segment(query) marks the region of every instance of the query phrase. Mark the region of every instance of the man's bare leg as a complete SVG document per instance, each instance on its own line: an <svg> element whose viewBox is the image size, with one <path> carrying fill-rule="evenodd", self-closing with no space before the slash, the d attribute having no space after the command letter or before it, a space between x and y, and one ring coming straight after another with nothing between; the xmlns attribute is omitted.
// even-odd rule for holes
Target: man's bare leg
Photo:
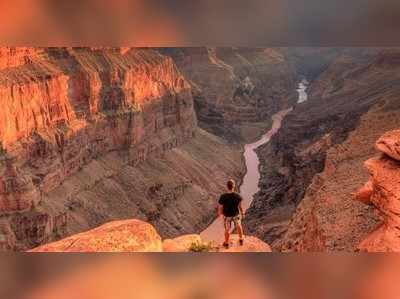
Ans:
<svg viewBox="0 0 400 299"><path fill-rule="evenodd" d="M239 235L239 241L242 246L243 242L243 229L240 223L237 223L236 227L238 235Z"/></svg>
<svg viewBox="0 0 400 299"><path fill-rule="evenodd" d="M228 244L229 246L229 239L230 237L229 228L225 228L225 240L224 244Z"/></svg>

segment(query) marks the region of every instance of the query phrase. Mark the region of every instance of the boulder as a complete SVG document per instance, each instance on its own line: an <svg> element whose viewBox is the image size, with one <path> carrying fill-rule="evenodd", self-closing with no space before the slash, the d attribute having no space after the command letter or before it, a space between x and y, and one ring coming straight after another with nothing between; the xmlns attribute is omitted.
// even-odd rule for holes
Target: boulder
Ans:
<svg viewBox="0 0 400 299"><path fill-rule="evenodd" d="M388 132L378 139L377 143L376 144L376 148L380 151L384 153L393 159L400 161L400 130L394 130L389 132Z"/></svg>
<svg viewBox="0 0 400 299"><path fill-rule="evenodd" d="M145 222L138 220L123 220L108 223L89 231L81 233L59 241L41 246L30 251L32 252L158 252L162 251L162 245L161 238L153 226Z"/></svg>
<svg viewBox="0 0 400 299"><path fill-rule="evenodd" d="M371 176L369 182L355 194L355 199L367 204L373 205L380 214L382 219L382 224L363 240L358 246L358 251L377 252L396 252L400 251L400 159L397 159L398 151L398 136L400 136L400 131L396 130L387 133L380 138L377 143L377 148L388 155L377 158L372 158L365 162L365 166L368 170Z"/></svg>

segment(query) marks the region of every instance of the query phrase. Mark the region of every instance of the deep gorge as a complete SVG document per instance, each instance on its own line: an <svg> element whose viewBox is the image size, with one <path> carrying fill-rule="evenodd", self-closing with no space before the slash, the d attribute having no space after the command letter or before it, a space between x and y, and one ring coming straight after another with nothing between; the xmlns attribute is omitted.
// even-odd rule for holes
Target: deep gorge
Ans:
<svg viewBox="0 0 400 299"><path fill-rule="evenodd" d="M214 220L216 199L223 190L227 179L233 178L240 182L244 177L243 145L255 141L272 127L271 117L279 111L294 107L269 143L258 148L260 179L259 190L246 213L244 224L247 233L271 244L274 251L354 251L363 238L376 228L379 223L373 208L353 200L351 194L359 189L368 177L362 163L375 155L374 144L384 132L399 128L398 49L363 48L154 48L15 48L1 47L0 52L0 175L0 250L25 250L97 227L111 221L135 218L152 224L163 239L199 233ZM308 102L297 105L296 84L304 78L308 80Z"/></svg>

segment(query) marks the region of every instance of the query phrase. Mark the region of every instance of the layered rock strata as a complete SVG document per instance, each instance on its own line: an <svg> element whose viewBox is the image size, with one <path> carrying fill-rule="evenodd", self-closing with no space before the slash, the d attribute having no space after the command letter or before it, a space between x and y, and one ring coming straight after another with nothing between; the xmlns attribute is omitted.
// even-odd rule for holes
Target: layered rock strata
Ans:
<svg viewBox="0 0 400 299"><path fill-rule="evenodd" d="M97 226L107 221L135 216L151 222L167 237L201 229L208 223L214 205L213 195L220 191L227 177L240 178L242 163L238 149L230 148L217 138L197 129L191 87L177 69L172 59L150 49L58 48L31 49L3 48L0 75L0 124L1 158L0 231L1 249L22 250ZM226 159L216 154L215 149L227 155ZM215 178L209 178L210 171L215 171Z"/></svg>
<svg viewBox="0 0 400 299"><path fill-rule="evenodd" d="M232 142L248 142L253 141L265 131L270 125L270 117L275 113L290 106L295 100L295 71L288 62L283 52L277 48L202 48L177 48L161 49L162 52L172 57L180 70L190 82L192 89L199 125L208 131L225 138Z"/></svg>
<svg viewBox="0 0 400 299"><path fill-rule="evenodd" d="M311 96L308 102L297 106L286 119L281 129L268 145L261 147L259 151L261 162L261 190L256 196L245 218L245 225L251 233L270 243L275 250L290 251L300 251L353 250L366 233L376 226L377 220L372 210L352 200L351 193L357 190L366 179L361 164L375 153L373 146L377 138L385 132L397 128L400 118L398 99L400 94L397 58L398 50L361 49L345 52L332 62L331 66L310 86ZM332 78L341 78L341 85L335 89L331 87L332 81L328 79L323 83L321 78Z"/></svg>
<svg viewBox="0 0 400 299"><path fill-rule="evenodd" d="M400 246L400 187L400 129L386 133L376 142L376 148L384 154L380 157L373 158L366 161L365 165L370 175L370 179L355 195L355 199L367 205L371 205L378 211L382 221L378 227L373 231L358 245L357 249L361 251L372 252L400 252Z"/></svg>

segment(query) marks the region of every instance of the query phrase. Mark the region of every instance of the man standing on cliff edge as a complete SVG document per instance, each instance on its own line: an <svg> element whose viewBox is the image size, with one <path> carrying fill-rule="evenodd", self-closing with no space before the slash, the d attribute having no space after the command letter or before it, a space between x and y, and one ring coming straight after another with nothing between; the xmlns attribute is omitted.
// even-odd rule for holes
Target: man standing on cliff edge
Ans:
<svg viewBox="0 0 400 299"><path fill-rule="evenodd" d="M223 216L223 220L225 232L225 240L223 244L224 248L229 248L229 242L230 232L232 221L235 225L236 229L239 236L239 244L243 246L243 231L241 223L241 219L243 218L243 211L241 203L243 198L238 193L234 192L235 187L235 183L233 180L229 180L227 183L228 192L221 195L218 204L218 217Z"/></svg>

